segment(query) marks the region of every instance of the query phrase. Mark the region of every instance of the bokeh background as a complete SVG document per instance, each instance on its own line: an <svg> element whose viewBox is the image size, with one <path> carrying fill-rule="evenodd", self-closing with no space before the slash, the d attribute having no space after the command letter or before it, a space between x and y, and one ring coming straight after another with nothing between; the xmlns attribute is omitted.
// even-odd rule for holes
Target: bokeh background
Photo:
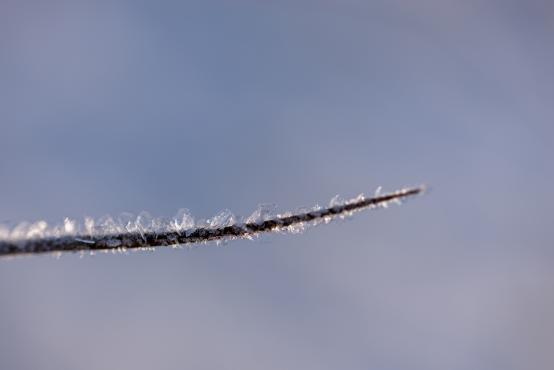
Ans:
<svg viewBox="0 0 554 370"><path fill-rule="evenodd" d="M553 173L554 143L554 5L551 0L289 1L52 1L0 0L0 220L5 222L103 215L147 210L156 215L173 215L179 207L188 207L196 217L209 217L225 208L246 216L260 203L274 202L283 210L325 203L337 193L347 197L383 186L385 190L421 183L431 184L434 191L401 207L366 213L297 235L278 235L187 250L164 249L120 255L37 257L0 261L0 369L7 369L481 369L552 369L554 365Z"/></svg>

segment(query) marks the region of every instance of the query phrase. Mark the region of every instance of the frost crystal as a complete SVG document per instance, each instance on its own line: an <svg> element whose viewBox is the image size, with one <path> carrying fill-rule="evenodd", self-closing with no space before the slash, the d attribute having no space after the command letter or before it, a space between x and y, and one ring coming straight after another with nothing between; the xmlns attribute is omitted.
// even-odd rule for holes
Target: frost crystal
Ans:
<svg viewBox="0 0 554 370"><path fill-rule="evenodd" d="M93 235L95 226L95 222L93 218L87 217L86 217L84 221L85 231L87 235L91 236Z"/></svg>
<svg viewBox="0 0 554 370"><path fill-rule="evenodd" d="M48 226L48 224L44 221L38 221L31 225L27 233L27 238L37 238L44 237L46 233Z"/></svg>
<svg viewBox="0 0 554 370"><path fill-rule="evenodd" d="M346 202L341 196L337 194L330 200L329 205L330 207L341 206L345 204Z"/></svg>
<svg viewBox="0 0 554 370"><path fill-rule="evenodd" d="M120 252L128 249L141 250L150 250L157 246L172 246L197 244L212 241L220 243L239 238L252 239L261 233L283 231L293 233L300 233L310 226L329 222L333 219L347 217L360 210L379 207L386 207L390 203L400 203L402 199L423 192L425 187L403 189L393 193L381 195L378 187L375 198L367 198L362 194L347 201L336 195L325 209L319 206L298 209L295 213L287 212L277 215L273 204L262 204L247 218L238 218L230 211L226 209L209 219L196 221L187 209L180 209L174 217L169 219L152 217L148 212L140 212L137 217L130 213L122 213L116 219L108 215L95 220L87 216L81 223L66 217L61 225L49 226L46 221L22 222L12 227L0 224L0 256L30 253L76 251L91 253L97 251Z"/></svg>
<svg viewBox="0 0 554 370"><path fill-rule="evenodd" d="M153 217L148 212L144 211L138 214L136 221L136 227L138 231L142 233L146 233L152 231Z"/></svg>
<svg viewBox="0 0 554 370"><path fill-rule="evenodd" d="M117 233L121 231L121 227L117 224L111 216L107 215L102 217L98 220L97 232L101 234L108 235Z"/></svg>
<svg viewBox="0 0 554 370"><path fill-rule="evenodd" d="M64 221L64 226L63 231L65 235L71 235L76 233L77 231L77 224L75 220L72 220L68 218L65 218Z"/></svg>
<svg viewBox="0 0 554 370"><path fill-rule="evenodd" d="M230 226L236 223L236 219L234 215L230 210L226 209L225 209L209 220L207 221L210 227L213 228L219 228L223 227Z"/></svg>
<svg viewBox="0 0 554 370"><path fill-rule="evenodd" d="M195 221L189 210L182 208L177 213L173 221L173 226L175 231L179 232L188 230L193 229L195 225Z"/></svg>
<svg viewBox="0 0 554 370"><path fill-rule="evenodd" d="M119 226L129 232L133 232L137 230L136 225L136 218L134 214L126 212L122 212L118 217L117 219Z"/></svg>
<svg viewBox="0 0 554 370"><path fill-rule="evenodd" d="M276 205L272 204L260 204L251 215L244 220L244 223L260 223L268 220L274 217L276 213Z"/></svg>

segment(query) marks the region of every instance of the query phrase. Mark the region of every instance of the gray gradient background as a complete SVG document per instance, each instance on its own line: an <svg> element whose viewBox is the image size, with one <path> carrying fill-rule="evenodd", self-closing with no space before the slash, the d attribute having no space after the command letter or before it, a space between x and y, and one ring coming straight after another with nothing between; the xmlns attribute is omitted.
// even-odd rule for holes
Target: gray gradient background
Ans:
<svg viewBox="0 0 554 370"><path fill-rule="evenodd" d="M554 103L554 4L550 1L294 1L272 2L250 1L0 1L0 220L49 220L147 210L157 215L170 215L184 205L199 217L208 217L226 207L243 216L262 202L275 202L282 210L326 202L337 193L348 197L383 185L386 190L424 182L432 185L435 191L400 208L364 214L295 236L267 236L255 242L242 241L190 250L162 250L124 255L42 257L0 261L0 369L519 369L552 369L554 365L553 173Z"/></svg>

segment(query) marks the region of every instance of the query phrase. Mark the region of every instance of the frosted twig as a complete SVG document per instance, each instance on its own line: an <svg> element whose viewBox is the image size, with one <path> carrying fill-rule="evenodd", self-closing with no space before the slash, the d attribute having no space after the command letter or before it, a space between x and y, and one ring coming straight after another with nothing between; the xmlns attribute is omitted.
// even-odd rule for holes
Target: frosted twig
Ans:
<svg viewBox="0 0 554 370"><path fill-rule="evenodd" d="M338 203L334 200L328 208L317 209L291 214L282 214L259 220L247 220L243 222L235 222L222 226L213 226L199 227L183 230L171 227L156 231L131 229L115 233L74 233L74 224L70 224L70 233L59 236L11 238L0 238L0 256L8 256L60 252L122 251L132 249L149 249L155 247L184 245L241 238L251 238L261 233L280 231L295 231L307 224L317 224L323 222L328 222L338 217L344 217L360 210L379 207L385 207L392 202L399 202L405 198L419 194L425 191L424 187L414 187L368 198L361 196L346 202Z"/></svg>

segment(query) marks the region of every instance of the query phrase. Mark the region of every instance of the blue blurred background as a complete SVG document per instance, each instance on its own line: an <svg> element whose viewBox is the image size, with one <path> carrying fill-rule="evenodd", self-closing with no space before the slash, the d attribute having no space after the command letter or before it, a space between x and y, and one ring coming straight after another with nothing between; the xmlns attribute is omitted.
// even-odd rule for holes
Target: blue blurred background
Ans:
<svg viewBox="0 0 554 370"><path fill-rule="evenodd" d="M275 202L283 210L326 202L337 193L347 197L382 186L387 190L425 182L433 186L434 191L399 208L360 214L349 221L335 223L296 235L280 235L189 250L163 250L116 255L39 257L0 261L0 369L17 369L547 369L554 368L553 170L554 146L554 4L550 1L395 0L391 1L40 1L0 0L0 221L49 220L147 210L156 215L173 215L179 207L189 207L196 217L210 217L225 207L246 216L261 202Z"/></svg>

